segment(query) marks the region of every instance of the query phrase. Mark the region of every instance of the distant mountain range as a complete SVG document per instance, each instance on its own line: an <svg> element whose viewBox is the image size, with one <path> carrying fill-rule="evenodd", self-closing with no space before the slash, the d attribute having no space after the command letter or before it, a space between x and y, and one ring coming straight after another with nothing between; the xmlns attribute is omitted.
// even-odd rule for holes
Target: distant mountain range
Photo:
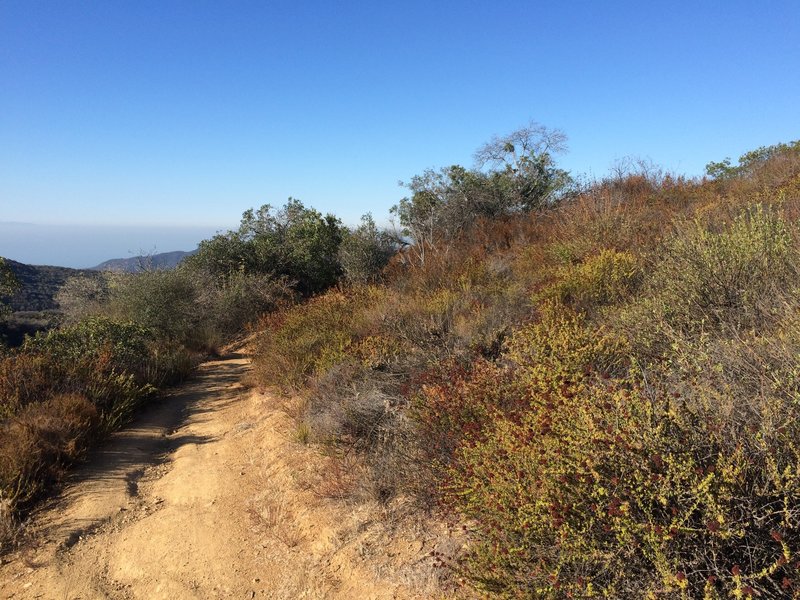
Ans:
<svg viewBox="0 0 800 600"><path fill-rule="evenodd" d="M121 258L108 260L90 269L94 271L110 271L132 273L155 269L160 270L169 270L174 268L186 257L195 254L197 250L189 252L181 251L175 251L143 256L138 256L127 258Z"/></svg>

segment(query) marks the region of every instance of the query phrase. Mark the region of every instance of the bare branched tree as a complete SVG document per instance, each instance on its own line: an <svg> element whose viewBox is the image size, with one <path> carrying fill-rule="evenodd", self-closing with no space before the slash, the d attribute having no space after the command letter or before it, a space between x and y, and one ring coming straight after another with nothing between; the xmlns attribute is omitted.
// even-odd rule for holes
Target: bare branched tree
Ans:
<svg viewBox="0 0 800 600"><path fill-rule="evenodd" d="M523 160L544 155L551 155L565 152L567 148L567 137L565 133L558 129L549 128L535 122L531 122L527 125L504 136L495 136L475 152L474 159L478 168L489 166L494 168L506 166L515 170L519 169Z"/></svg>

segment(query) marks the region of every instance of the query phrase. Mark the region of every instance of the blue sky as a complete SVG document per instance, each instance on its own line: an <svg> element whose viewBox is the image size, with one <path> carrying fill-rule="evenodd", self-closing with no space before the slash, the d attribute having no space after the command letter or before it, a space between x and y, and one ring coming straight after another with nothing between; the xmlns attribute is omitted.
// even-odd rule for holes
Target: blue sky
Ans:
<svg viewBox="0 0 800 600"><path fill-rule="evenodd" d="M244 209L266 203L282 205L289 195L352 223L369 210L381 221L404 193L396 184L429 167L471 163L472 152L493 135L506 133L533 120L567 133L570 150L559 162L571 172L602 176L617 158L643 156L674 172L699 175L707 161L736 156L754 147L800 138L800 4L797 0L658 2L433 2L135 1L123 2L0 0L0 220L53 225L76 224L225 228L235 225ZM0 239L0 254L12 255Z"/></svg>

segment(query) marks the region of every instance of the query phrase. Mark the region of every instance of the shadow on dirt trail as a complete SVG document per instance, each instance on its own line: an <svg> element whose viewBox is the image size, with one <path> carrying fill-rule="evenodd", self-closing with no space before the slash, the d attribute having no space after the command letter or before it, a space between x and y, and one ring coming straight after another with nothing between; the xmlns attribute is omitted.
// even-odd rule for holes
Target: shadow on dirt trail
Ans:
<svg viewBox="0 0 800 600"><path fill-rule="evenodd" d="M241 390L237 385L248 368L248 361L241 354L232 354L202 364L194 376L179 386L166 392L143 409L125 429L114 433L102 446L91 451L84 464L78 467L67 479L62 493L36 512L44 517L37 525L37 535L46 542L70 547L83 535L91 531L124 508L130 499L138 495L139 481L148 468L162 463L168 456L187 444L200 445L215 441L213 436L179 433L190 414L194 417L217 410L237 400ZM201 408L194 405L200 400L206 398L212 393L216 399Z"/></svg>

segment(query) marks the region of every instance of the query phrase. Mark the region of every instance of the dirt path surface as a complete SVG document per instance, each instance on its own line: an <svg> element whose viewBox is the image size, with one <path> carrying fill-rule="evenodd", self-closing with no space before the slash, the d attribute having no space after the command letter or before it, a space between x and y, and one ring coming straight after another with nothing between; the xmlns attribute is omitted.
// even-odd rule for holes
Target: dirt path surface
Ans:
<svg viewBox="0 0 800 600"><path fill-rule="evenodd" d="M314 488L329 466L324 456L296 441L296 425L273 397L246 389L241 383L250 361L239 354L201 365L198 376L162 400L123 432L117 433L74 474L62 493L32 519L36 543L28 550L6 558L0 569L0 598L88 599L327 598L440 598L442 574L429 557L431 551L453 553L455 543L435 527L424 525L390 528L381 518L381 507L367 503L349 504L321 496Z"/></svg>

